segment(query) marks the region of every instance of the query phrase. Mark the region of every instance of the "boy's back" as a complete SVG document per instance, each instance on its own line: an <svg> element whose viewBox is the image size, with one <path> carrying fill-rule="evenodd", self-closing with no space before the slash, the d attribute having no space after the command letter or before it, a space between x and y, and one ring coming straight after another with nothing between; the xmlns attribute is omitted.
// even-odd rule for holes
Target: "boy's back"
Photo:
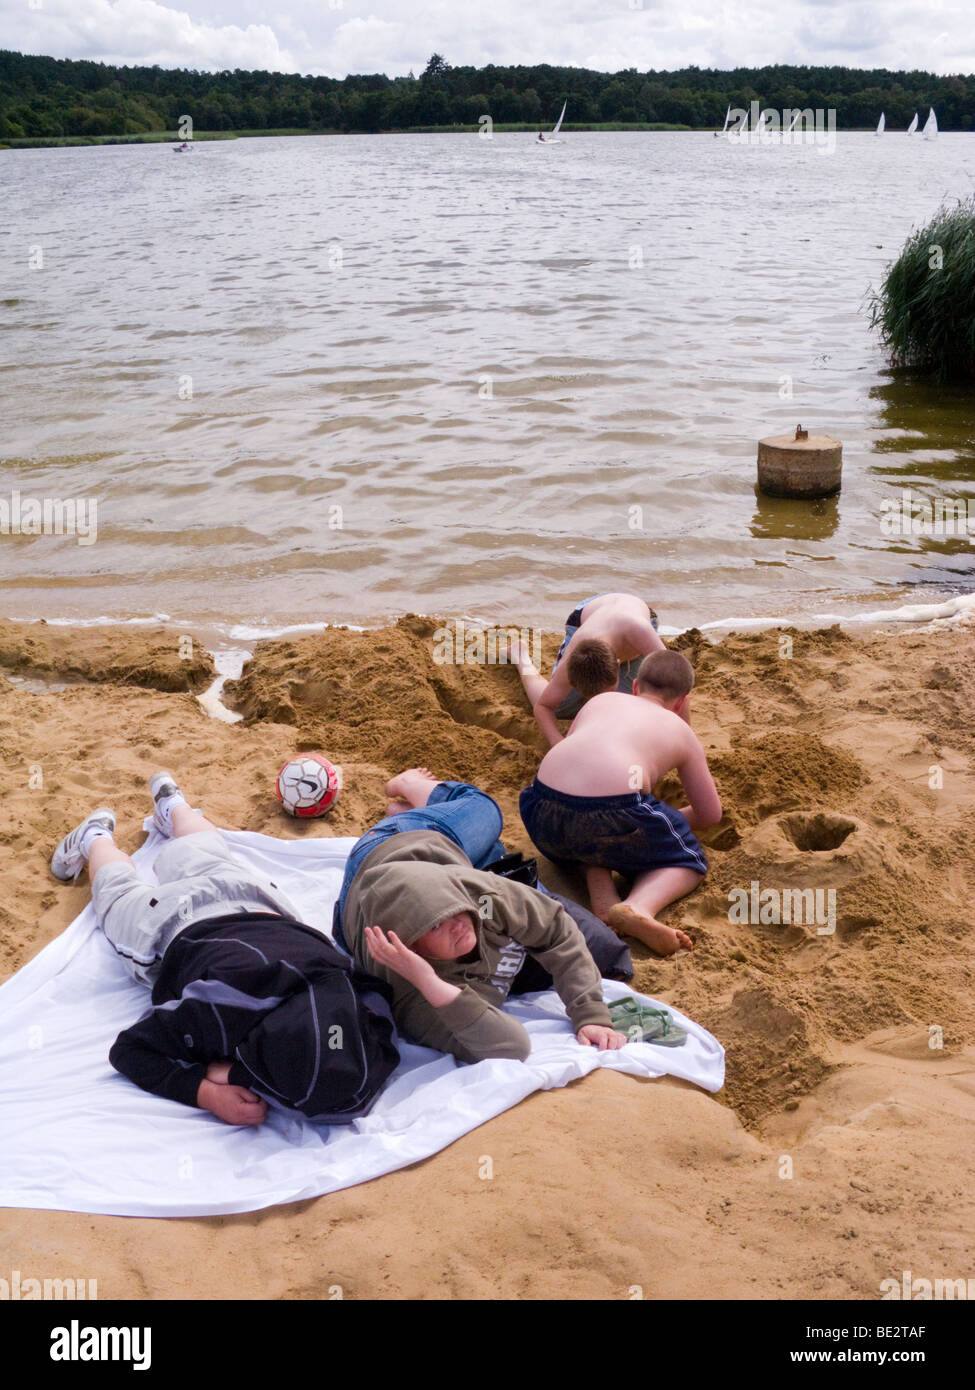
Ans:
<svg viewBox="0 0 975 1390"><path fill-rule="evenodd" d="M538 781L567 795L595 797L617 795L640 790L649 791L669 770L680 769L697 755L703 760L704 756L697 738L680 716L654 702L615 692L605 692L590 699L575 718L566 738L549 750L538 769Z"/></svg>
<svg viewBox="0 0 975 1390"><path fill-rule="evenodd" d="M581 610L578 632L565 649L565 657L571 652L573 642L580 638L600 638L607 641L619 660L624 663L653 651L664 649L664 644L652 626L649 606L636 596L625 593L606 593L587 602Z"/></svg>

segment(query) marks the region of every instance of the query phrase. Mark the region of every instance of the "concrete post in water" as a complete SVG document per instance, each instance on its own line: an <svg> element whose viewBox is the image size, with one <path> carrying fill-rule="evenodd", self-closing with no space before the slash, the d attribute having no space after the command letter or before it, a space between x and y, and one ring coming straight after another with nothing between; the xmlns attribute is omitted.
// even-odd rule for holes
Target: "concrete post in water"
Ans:
<svg viewBox="0 0 975 1390"><path fill-rule="evenodd" d="M841 487L842 443L826 435L811 435L799 425L794 435L769 436L758 442L758 485L762 492L772 497L816 498L838 493Z"/></svg>

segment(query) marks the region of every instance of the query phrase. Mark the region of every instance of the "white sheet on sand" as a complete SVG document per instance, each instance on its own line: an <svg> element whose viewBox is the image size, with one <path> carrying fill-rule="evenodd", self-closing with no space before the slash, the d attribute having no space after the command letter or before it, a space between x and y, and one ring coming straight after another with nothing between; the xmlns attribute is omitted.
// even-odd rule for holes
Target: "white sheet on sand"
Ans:
<svg viewBox="0 0 975 1390"><path fill-rule="evenodd" d="M668 1048L642 1043L603 1053L576 1043L558 995L551 991L512 1001L510 1011L524 1023L533 1040L529 1061L490 1060L467 1066L440 1052L400 1042L402 1063L368 1115L350 1126L325 1127L276 1111L260 1129L229 1127L208 1113L145 1093L113 1070L106 1057L116 1034L147 1011L149 994L129 977L96 924L89 904L67 930L0 988L0 1205L134 1216L182 1217L250 1211L349 1187L424 1159L539 1089L558 1088L600 1066L652 1078L669 1073L716 1092L724 1082L724 1051L712 1036L673 1009L674 1018L690 1033L683 1047ZM311 925L329 923L352 839L281 840L250 832L226 832L234 850L286 890ZM164 842L154 832L133 858L146 871ZM605 981L607 1000L630 993L622 984Z"/></svg>

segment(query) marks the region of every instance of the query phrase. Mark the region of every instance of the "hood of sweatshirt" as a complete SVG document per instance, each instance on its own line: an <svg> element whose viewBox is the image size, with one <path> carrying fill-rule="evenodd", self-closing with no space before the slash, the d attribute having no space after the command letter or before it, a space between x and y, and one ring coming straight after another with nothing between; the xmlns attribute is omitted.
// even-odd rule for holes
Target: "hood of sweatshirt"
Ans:
<svg viewBox="0 0 975 1390"><path fill-rule="evenodd" d="M485 888L483 873L475 871L464 853L441 833L420 831L394 835L369 856L352 883L342 920L343 933L358 963L372 973L394 980L370 957L364 938L365 926L377 925L387 932L392 930L404 944L412 946L422 935L456 913L469 913L477 927ZM434 962L435 966L450 964Z"/></svg>
<svg viewBox="0 0 975 1390"><path fill-rule="evenodd" d="M335 1121L361 1114L399 1062L393 1040L393 1023L389 1005L376 986L357 985L349 971L336 971L331 979L309 982L284 1000L275 1000L238 1046L231 1080L312 1118L328 1117Z"/></svg>
<svg viewBox="0 0 975 1390"><path fill-rule="evenodd" d="M450 1011L465 1011L480 1004L500 1008L527 953L537 953L545 969L549 970L576 1030L587 1023L607 1024L609 1017L597 967L577 926L558 904L539 891L475 868L462 850L438 830L402 831L381 842L365 859L350 886L342 911L341 929L359 967L387 982L392 987L394 1016L408 1038L438 1047L445 1047L444 1019L456 1023ZM439 978L460 986L464 996L438 1010L427 1004L414 986L370 956L364 930L372 924L396 933L407 947L446 918L462 912L472 914L477 935L477 950L458 959L430 961ZM466 1061L480 1054L468 1035L462 1055Z"/></svg>
<svg viewBox="0 0 975 1390"><path fill-rule="evenodd" d="M420 937L446 919L458 913L472 914L477 921L479 903L476 893L463 882L464 870L457 867L413 861L401 863L388 863L362 870L358 896L361 915L366 919L366 925L378 924L387 932L391 930L407 945L413 945Z"/></svg>

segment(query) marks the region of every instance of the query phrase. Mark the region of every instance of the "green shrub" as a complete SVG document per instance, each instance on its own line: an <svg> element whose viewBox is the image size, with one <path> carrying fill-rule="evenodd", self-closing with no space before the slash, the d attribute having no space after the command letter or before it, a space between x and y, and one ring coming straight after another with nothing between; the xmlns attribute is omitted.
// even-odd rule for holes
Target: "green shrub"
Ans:
<svg viewBox="0 0 975 1390"><path fill-rule="evenodd" d="M927 226L912 233L900 255L887 272L881 290L871 298L872 326L879 328L894 365L909 367L934 375L939 382L975 381L975 194L951 207L943 206Z"/></svg>

